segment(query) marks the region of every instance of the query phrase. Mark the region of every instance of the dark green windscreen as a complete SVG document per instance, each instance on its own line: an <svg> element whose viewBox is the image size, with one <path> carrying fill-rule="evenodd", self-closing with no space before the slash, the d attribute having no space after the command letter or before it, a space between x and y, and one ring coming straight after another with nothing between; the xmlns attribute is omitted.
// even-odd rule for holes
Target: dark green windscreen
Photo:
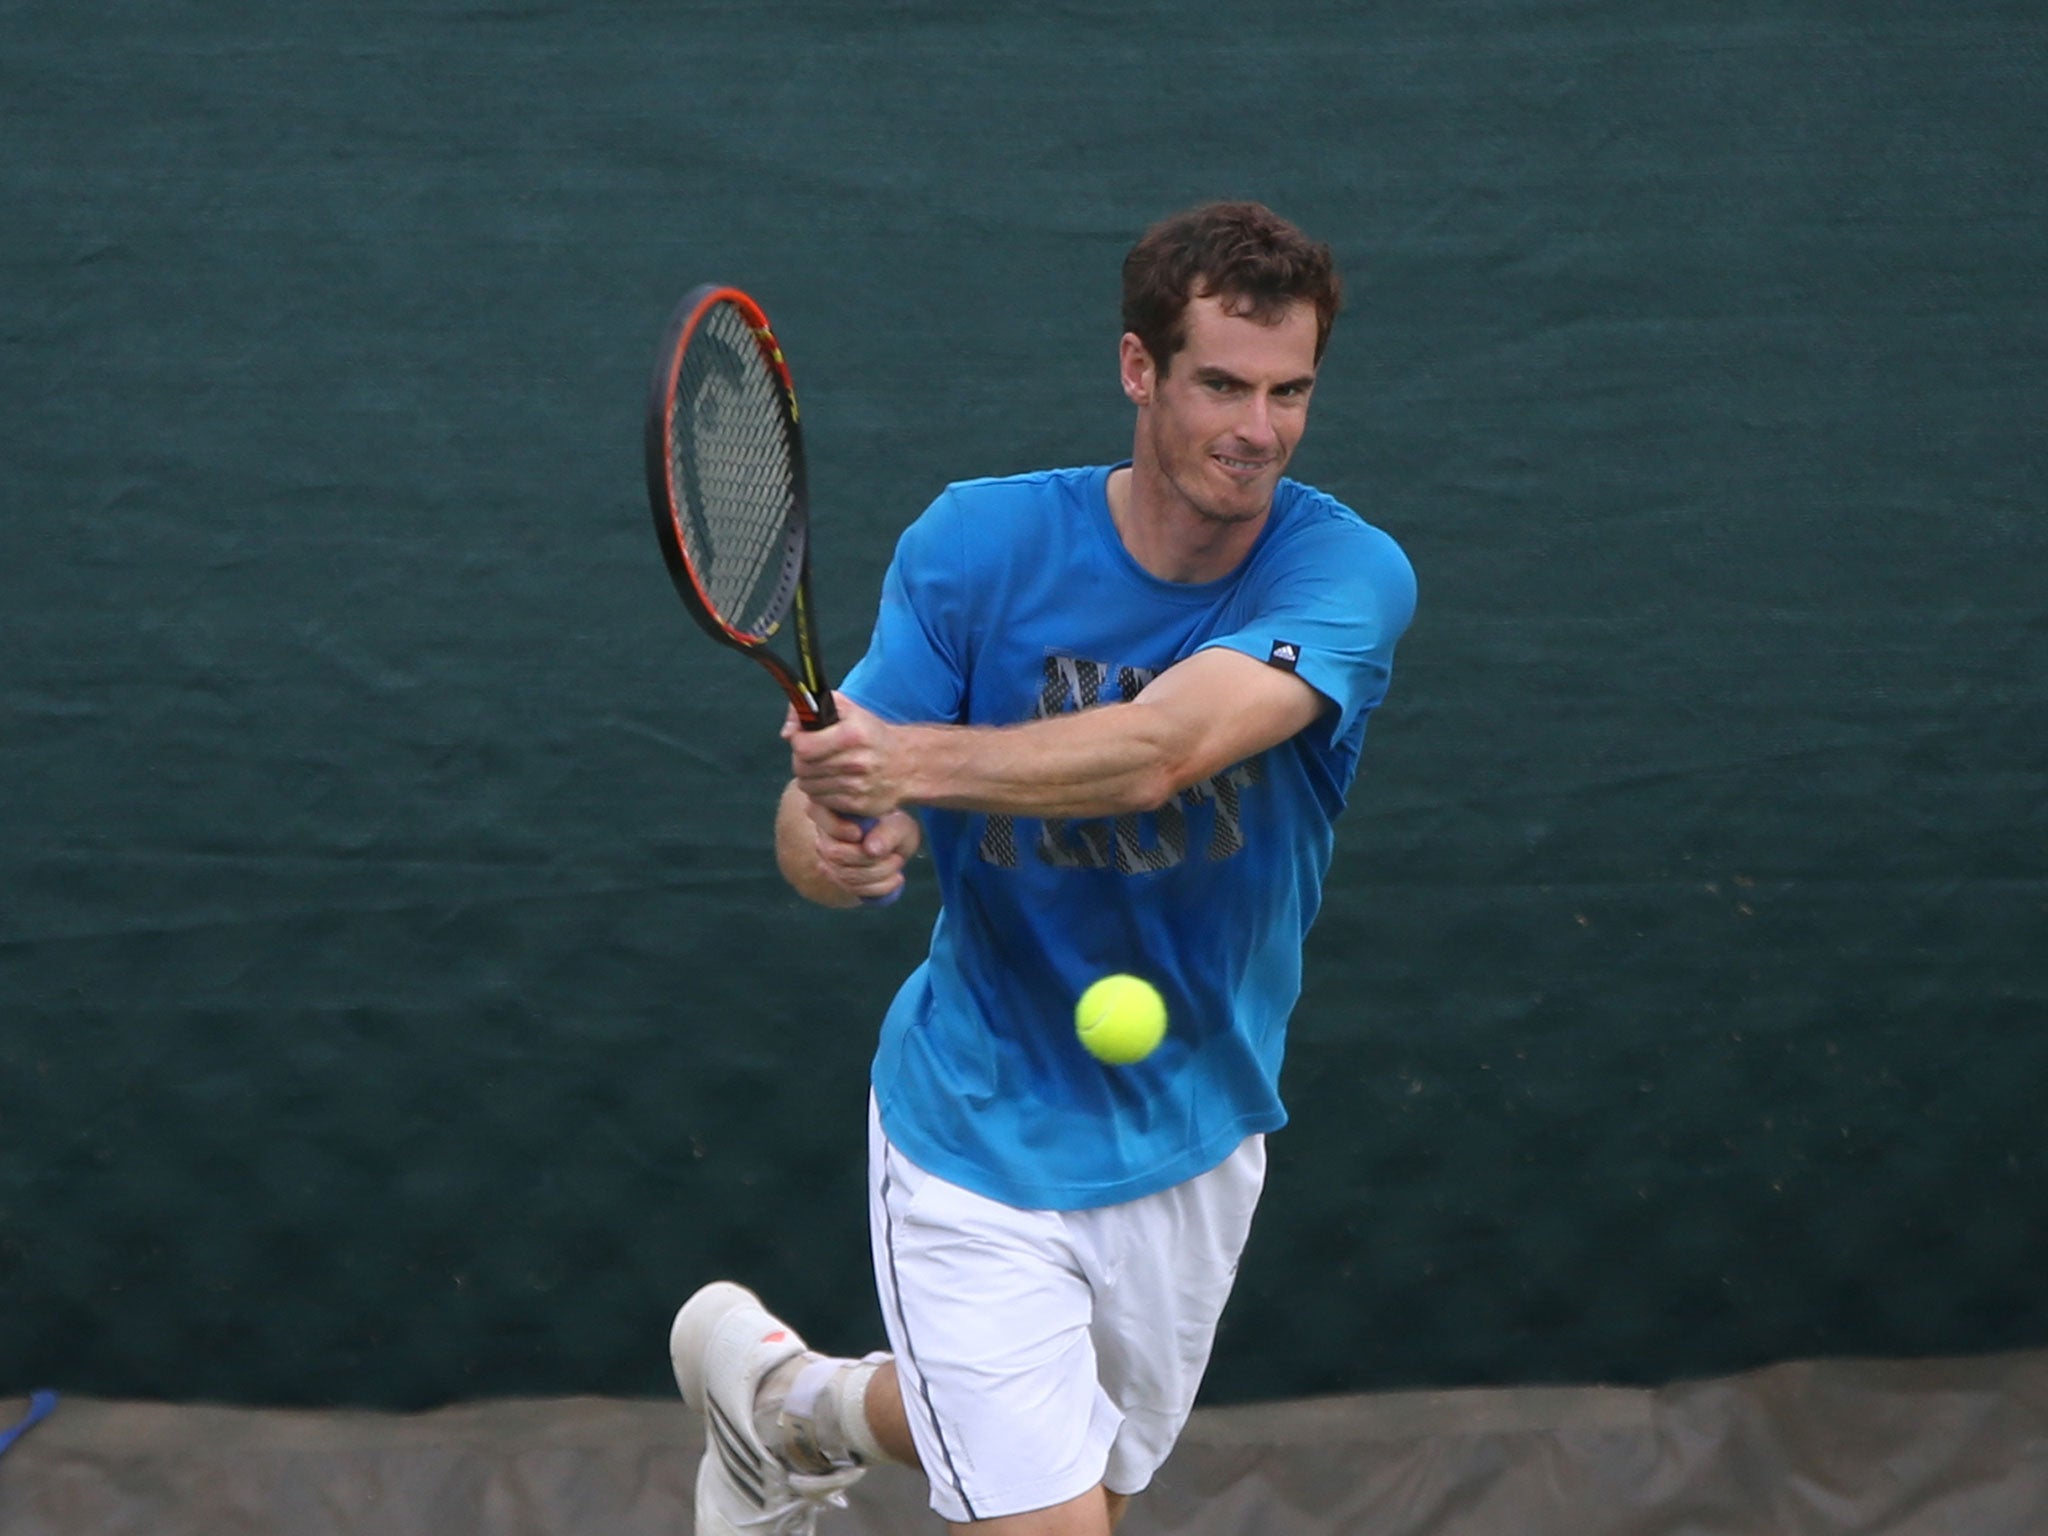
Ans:
<svg viewBox="0 0 2048 1536"><path fill-rule="evenodd" d="M1334 243L1352 285L1297 468L1400 538L1420 572L1421 609L1367 748L1293 1034L1287 1130L1210 1382L1214 1401L1425 1383L1664 1379L1816 1354L1902 1355L2048 1345L2048 1160L2037 1099L2048 1076L2048 192L2048 22L2021 4L1530 4L1197 6L441 4L7 6L0 90L0 1390L406 1406L498 1393L664 1393L670 1311L711 1276L745 1278L828 1349L876 1346L862 1203L863 1071L879 1015L931 922L928 888L885 913L816 914L781 891L766 851L782 703L762 674L694 633L668 586L641 492L641 393L664 320L689 285L730 280L761 296L793 358L808 435L828 663L857 657L894 535L947 480L1123 454L1130 414L1115 384L1117 262L1149 219L1210 195L1258 196Z"/></svg>

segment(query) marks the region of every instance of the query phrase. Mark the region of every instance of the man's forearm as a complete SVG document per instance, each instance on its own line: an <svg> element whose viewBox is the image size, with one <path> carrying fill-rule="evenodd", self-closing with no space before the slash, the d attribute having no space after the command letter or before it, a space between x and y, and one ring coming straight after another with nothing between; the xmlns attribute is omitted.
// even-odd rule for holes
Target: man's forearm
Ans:
<svg viewBox="0 0 2048 1536"><path fill-rule="evenodd" d="M904 800L916 804L1045 818L1088 818L1151 810L1166 802L1188 782L1189 734L1162 710L1130 702L1105 704L1084 711L1006 727L911 726L902 728L908 764Z"/></svg>
<svg viewBox="0 0 2048 1536"><path fill-rule="evenodd" d="M901 799L910 803L1044 818L1081 819L1155 810L1179 792L1296 734L1319 715L1327 702L1300 679L1234 653L1209 650L1162 672L1137 698L1005 727L903 726L908 767Z"/></svg>
<svg viewBox="0 0 2048 1536"><path fill-rule="evenodd" d="M848 816L879 816L903 806L922 806L1049 819L1089 819L1155 810L1186 789L1289 738L1314 720L1326 703L1305 681L1234 652L1210 649L1163 671L1134 699L1004 726L891 725L843 699L839 724L814 734L789 731L796 780L809 797Z"/></svg>

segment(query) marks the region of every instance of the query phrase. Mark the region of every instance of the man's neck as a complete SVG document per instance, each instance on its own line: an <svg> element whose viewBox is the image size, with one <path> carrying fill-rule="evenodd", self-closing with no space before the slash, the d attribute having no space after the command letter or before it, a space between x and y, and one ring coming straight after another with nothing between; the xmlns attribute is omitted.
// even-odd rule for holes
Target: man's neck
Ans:
<svg viewBox="0 0 2048 1536"><path fill-rule="evenodd" d="M1135 465L1112 470L1105 488L1112 520L1127 552L1148 574L1171 583L1198 584L1221 579L1240 565L1265 527L1271 509L1252 520L1226 521L1207 518L1191 506L1160 473L1144 473Z"/></svg>

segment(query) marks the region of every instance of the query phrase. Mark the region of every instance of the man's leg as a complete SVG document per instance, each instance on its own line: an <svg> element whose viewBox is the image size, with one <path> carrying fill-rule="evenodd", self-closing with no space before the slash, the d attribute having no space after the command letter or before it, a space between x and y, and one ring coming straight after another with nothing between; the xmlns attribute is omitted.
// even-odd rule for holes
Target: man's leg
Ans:
<svg viewBox="0 0 2048 1536"><path fill-rule="evenodd" d="M868 1383L864 1398L865 1415L872 1435L893 1461L915 1468L922 1468L908 1422L895 1363L891 1360L883 1365Z"/></svg>

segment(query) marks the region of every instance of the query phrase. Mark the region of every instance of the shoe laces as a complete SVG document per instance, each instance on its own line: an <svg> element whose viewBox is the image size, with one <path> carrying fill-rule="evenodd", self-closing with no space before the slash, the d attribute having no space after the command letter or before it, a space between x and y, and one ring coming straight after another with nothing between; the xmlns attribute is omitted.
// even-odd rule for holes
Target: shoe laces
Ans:
<svg viewBox="0 0 2048 1536"><path fill-rule="evenodd" d="M818 1478L796 1473L789 1479L797 1497L755 1516L743 1518L733 1523L743 1528L761 1532L765 1536L815 1536L819 1517L826 1508L846 1508L848 1501L842 1488L851 1481L840 1473ZM812 1490L805 1484L830 1483L829 1489Z"/></svg>

